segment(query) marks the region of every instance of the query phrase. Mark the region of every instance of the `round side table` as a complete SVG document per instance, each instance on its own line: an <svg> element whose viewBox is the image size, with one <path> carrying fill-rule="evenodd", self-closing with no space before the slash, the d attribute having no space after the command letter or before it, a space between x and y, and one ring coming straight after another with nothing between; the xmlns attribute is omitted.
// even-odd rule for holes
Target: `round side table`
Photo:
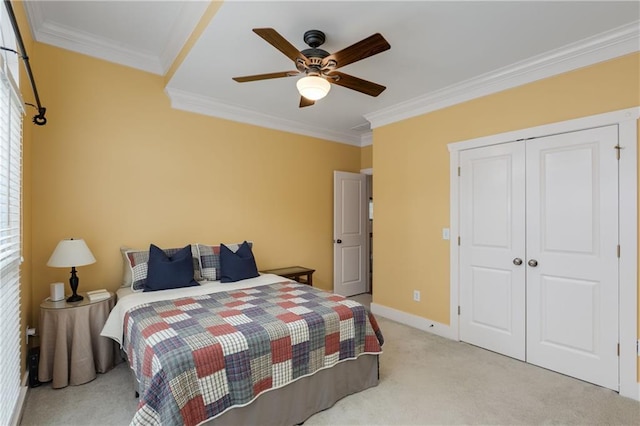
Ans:
<svg viewBox="0 0 640 426"><path fill-rule="evenodd" d="M52 382L52 388L62 388L71 385L78 385L86 383L96 378L96 372L103 373L111 369L114 365L119 356L118 344L111 339L99 335L111 310L115 304L115 294L110 292L109 298L91 302L85 293L80 293L85 298L81 301L69 303L65 300L53 302L47 298L40 304L40 353L38 369L38 378L40 382Z"/></svg>

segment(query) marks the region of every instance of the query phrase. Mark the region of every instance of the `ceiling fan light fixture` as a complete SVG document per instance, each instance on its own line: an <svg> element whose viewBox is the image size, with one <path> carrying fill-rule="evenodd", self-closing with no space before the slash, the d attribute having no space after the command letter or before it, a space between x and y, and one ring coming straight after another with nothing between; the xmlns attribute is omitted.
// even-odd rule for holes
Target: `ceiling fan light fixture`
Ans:
<svg viewBox="0 0 640 426"><path fill-rule="evenodd" d="M327 95L330 90L331 86L329 82L325 79L321 77L317 76L305 76L297 81L296 85L300 95L307 99L315 101L323 98Z"/></svg>

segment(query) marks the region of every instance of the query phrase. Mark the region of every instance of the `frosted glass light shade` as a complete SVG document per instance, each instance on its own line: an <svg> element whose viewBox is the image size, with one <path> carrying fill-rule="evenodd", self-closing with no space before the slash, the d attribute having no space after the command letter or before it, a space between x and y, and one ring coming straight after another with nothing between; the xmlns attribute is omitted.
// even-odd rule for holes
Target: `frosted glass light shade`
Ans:
<svg viewBox="0 0 640 426"><path fill-rule="evenodd" d="M83 239L66 239L59 242L47 263L47 266L54 267L70 267L81 266L95 263L96 259L93 255Z"/></svg>
<svg viewBox="0 0 640 426"><path fill-rule="evenodd" d="M300 95L310 100L317 100L321 99L327 95L330 90L331 85L327 80L321 77L315 76L305 76L297 81L296 85Z"/></svg>

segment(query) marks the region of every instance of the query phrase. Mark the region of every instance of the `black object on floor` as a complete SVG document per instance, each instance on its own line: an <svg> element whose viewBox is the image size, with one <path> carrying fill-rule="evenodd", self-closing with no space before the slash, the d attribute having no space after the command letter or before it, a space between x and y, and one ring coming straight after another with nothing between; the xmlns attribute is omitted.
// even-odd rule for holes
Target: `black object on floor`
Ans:
<svg viewBox="0 0 640 426"><path fill-rule="evenodd" d="M40 354L39 347L35 347L28 350L27 363L29 375L29 387L32 388L40 386L42 383L38 379L39 352Z"/></svg>

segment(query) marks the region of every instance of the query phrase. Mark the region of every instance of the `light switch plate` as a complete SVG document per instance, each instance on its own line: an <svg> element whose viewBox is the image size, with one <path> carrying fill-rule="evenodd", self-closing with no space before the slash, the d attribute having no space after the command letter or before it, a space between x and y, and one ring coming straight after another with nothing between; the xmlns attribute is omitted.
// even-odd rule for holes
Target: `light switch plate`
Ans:
<svg viewBox="0 0 640 426"><path fill-rule="evenodd" d="M442 231L442 236L443 240L449 240L450 238L450 232L449 228L443 228Z"/></svg>

